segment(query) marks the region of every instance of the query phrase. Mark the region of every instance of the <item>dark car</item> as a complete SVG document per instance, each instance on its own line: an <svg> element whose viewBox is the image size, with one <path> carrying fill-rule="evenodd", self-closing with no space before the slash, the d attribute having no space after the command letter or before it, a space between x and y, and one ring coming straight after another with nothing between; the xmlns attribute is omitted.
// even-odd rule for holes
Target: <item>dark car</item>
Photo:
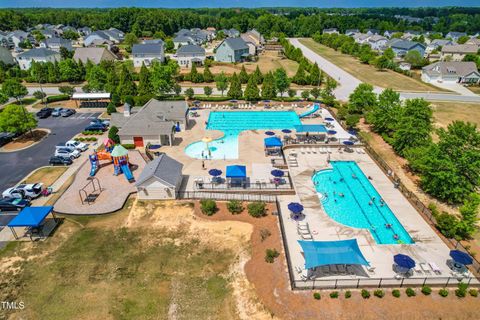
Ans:
<svg viewBox="0 0 480 320"><path fill-rule="evenodd" d="M72 109L63 109L60 113L62 117L68 117L76 113L76 111Z"/></svg>
<svg viewBox="0 0 480 320"><path fill-rule="evenodd" d="M6 132L1 132L0 135L0 147L6 144L12 140L15 136L15 134Z"/></svg>
<svg viewBox="0 0 480 320"><path fill-rule="evenodd" d="M74 162L69 158L67 158L59 156L54 156L50 158L49 163L49 164L53 166L54 165L70 165Z"/></svg>
<svg viewBox="0 0 480 320"><path fill-rule="evenodd" d="M46 107L42 109L36 113L37 117L42 119L47 118L52 114L53 110L54 109Z"/></svg>
<svg viewBox="0 0 480 320"><path fill-rule="evenodd" d="M17 211L19 211L26 207L30 205L30 202L25 199L11 198L9 199L0 199L0 212Z"/></svg>
<svg viewBox="0 0 480 320"><path fill-rule="evenodd" d="M108 128L105 125L101 124L93 124L95 125L90 125L85 128L84 130L87 131L104 131Z"/></svg>

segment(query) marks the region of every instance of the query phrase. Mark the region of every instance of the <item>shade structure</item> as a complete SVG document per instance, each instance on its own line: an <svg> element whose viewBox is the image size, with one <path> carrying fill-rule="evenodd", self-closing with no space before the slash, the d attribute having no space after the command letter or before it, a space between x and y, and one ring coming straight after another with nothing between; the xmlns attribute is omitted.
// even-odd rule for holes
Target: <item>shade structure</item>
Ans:
<svg viewBox="0 0 480 320"><path fill-rule="evenodd" d="M342 144L347 145L354 145L354 142L352 141L347 140L342 142L344 143Z"/></svg>
<svg viewBox="0 0 480 320"><path fill-rule="evenodd" d="M288 208L292 213L296 214L301 213L304 209L303 205L300 205L302 204L295 202L293 202L288 204Z"/></svg>
<svg viewBox="0 0 480 320"><path fill-rule="evenodd" d="M275 133L271 131L266 131L265 134L269 136L271 136L275 135Z"/></svg>
<svg viewBox="0 0 480 320"><path fill-rule="evenodd" d="M269 148L272 147L282 147L283 145L283 144L280 139L281 138L275 137L264 138L264 143L265 147Z"/></svg>
<svg viewBox="0 0 480 320"><path fill-rule="evenodd" d="M337 131L333 130L329 130L326 132L330 135L333 135L337 134Z"/></svg>
<svg viewBox="0 0 480 320"><path fill-rule="evenodd" d="M274 170L272 170L271 173L273 176L278 177L283 177L285 173L284 172L284 171L276 169Z"/></svg>
<svg viewBox="0 0 480 320"><path fill-rule="evenodd" d="M231 165L226 167L226 177L229 178L246 178L246 166L240 165Z"/></svg>
<svg viewBox="0 0 480 320"><path fill-rule="evenodd" d="M394 256L394 262L399 266L403 268L410 269L414 268L416 264L414 260L410 257L407 255L402 254L398 254Z"/></svg>
<svg viewBox="0 0 480 320"><path fill-rule="evenodd" d="M464 252L459 250L451 250L450 252L450 256L452 257L455 262L465 265L469 265L473 263L473 259L471 256Z"/></svg>
<svg viewBox="0 0 480 320"><path fill-rule="evenodd" d="M328 265L342 264L357 265L370 265L363 255L357 243L356 239L347 239L349 240L329 241L310 241L298 240L298 242L302 248L305 260L305 269L311 269L319 266Z"/></svg>
<svg viewBox="0 0 480 320"><path fill-rule="evenodd" d="M120 145L116 145L113 149L111 153L111 156L114 157L120 157L127 156L128 154L128 150L124 148L124 147Z"/></svg>
<svg viewBox="0 0 480 320"><path fill-rule="evenodd" d="M22 210L17 216L8 223L8 227L38 227L43 221L53 210L53 206L43 206L39 207L27 207Z"/></svg>
<svg viewBox="0 0 480 320"><path fill-rule="evenodd" d="M220 176L222 173L222 171L218 169L212 169L207 172L212 176L217 177L215 176Z"/></svg>
<svg viewBox="0 0 480 320"><path fill-rule="evenodd" d="M330 117L327 117L323 119L326 121L334 121L336 120Z"/></svg>
<svg viewBox="0 0 480 320"><path fill-rule="evenodd" d="M207 143L208 143L212 141L212 138L210 137L204 137L203 139L202 137L202 142Z"/></svg>
<svg viewBox="0 0 480 320"><path fill-rule="evenodd" d="M286 134L293 132L289 129L283 129L282 132L284 133L288 133Z"/></svg>

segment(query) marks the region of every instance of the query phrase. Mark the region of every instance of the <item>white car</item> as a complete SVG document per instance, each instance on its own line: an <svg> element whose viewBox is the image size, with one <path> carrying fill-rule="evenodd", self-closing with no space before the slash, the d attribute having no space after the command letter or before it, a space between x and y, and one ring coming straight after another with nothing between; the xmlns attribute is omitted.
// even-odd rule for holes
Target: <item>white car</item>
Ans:
<svg viewBox="0 0 480 320"><path fill-rule="evenodd" d="M60 147L62 148L57 148L54 155L66 158L74 159L79 157L80 155L80 151L76 149L68 147Z"/></svg>
<svg viewBox="0 0 480 320"><path fill-rule="evenodd" d="M80 151L85 151L88 149L88 145L82 142L77 141L73 140L72 140L65 142L65 147L68 147L76 149Z"/></svg>
<svg viewBox="0 0 480 320"><path fill-rule="evenodd" d="M34 184L21 184L15 187L10 188L5 190L1 195L5 198L9 198L28 199L32 199L36 198L40 196L43 189L43 184L41 183L36 183Z"/></svg>

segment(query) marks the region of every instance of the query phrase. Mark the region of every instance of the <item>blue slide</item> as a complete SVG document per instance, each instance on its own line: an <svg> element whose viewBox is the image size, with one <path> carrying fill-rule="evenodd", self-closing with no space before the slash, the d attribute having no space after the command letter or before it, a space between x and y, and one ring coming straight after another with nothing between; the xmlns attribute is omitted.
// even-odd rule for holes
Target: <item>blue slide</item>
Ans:
<svg viewBox="0 0 480 320"><path fill-rule="evenodd" d="M302 118L310 115L314 113L319 110L320 106L318 104L314 104L311 109L299 115L299 118Z"/></svg>
<svg viewBox="0 0 480 320"><path fill-rule="evenodd" d="M95 176L95 175L97 171L97 165L96 163L92 163L91 166L90 176Z"/></svg>
<svg viewBox="0 0 480 320"><path fill-rule="evenodd" d="M121 169L123 173L127 179L129 181L133 181L134 179L133 175L130 169L129 168L128 164L126 164L121 166Z"/></svg>

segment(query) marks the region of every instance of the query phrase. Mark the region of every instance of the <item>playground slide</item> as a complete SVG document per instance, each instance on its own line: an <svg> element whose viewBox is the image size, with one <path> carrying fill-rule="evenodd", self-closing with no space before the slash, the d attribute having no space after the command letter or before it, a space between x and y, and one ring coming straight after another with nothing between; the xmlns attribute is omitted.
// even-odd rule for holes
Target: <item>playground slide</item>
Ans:
<svg viewBox="0 0 480 320"><path fill-rule="evenodd" d="M96 163L92 163L91 167L90 176L95 176L96 173L98 168L97 167Z"/></svg>
<svg viewBox="0 0 480 320"><path fill-rule="evenodd" d="M299 115L299 118L302 118L310 115L314 113L320 109L318 108L320 108L318 104L314 104L311 109Z"/></svg>
<svg viewBox="0 0 480 320"><path fill-rule="evenodd" d="M121 169L128 181L133 181L134 179L133 175L130 169L129 168L128 164L123 164L125 165L121 165Z"/></svg>

